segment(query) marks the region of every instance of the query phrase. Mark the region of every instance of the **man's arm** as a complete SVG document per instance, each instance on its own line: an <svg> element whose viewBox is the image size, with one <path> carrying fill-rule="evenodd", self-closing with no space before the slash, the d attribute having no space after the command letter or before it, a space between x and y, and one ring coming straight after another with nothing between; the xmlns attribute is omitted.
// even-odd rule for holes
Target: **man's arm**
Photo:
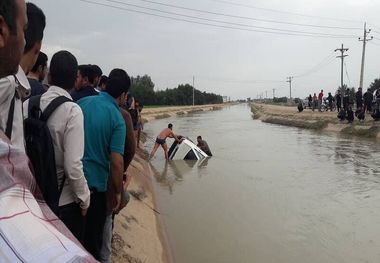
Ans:
<svg viewBox="0 0 380 263"><path fill-rule="evenodd" d="M120 205L122 185L124 165L123 157L124 153L125 142L126 132L126 126L123 118L121 113L117 111L117 116L114 120L114 128L112 134L110 145L111 155L110 153L111 167L111 179L113 183L114 187L114 191L115 199L113 207L112 206L113 210L117 210Z"/></svg>
<svg viewBox="0 0 380 263"><path fill-rule="evenodd" d="M135 154L136 150L136 141L133 130L133 125L131 117L129 113L129 112L126 111L122 109L121 110L125 122L126 128L126 136L124 154L124 172L126 171Z"/></svg>
<svg viewBox="0 0 380 263"><path fill-rule="evenodd" d="M113 210L117 210L120 205L122 188L123 184L123 170L124 166L123 161L123 157L121 154L117 153L111 153L111 179L114 186L114 193L115 199L113 205Z"/></svg>
<svg viewBox="0 0 380 263"><path fill-rule="evenodd" d="M207 142L205 140L204 142L204 146L206 150L206 151L211 152Z"/></svg>
<svg viewBox="0 0 380 263"><path fill-rule="evenodd" d="M139 123L142 131L144 128L144 123L142 119L141 113L139 113Z"/></svg>
<svg viewBox="0 0 380 263"><path fill-rule="evenodd" d="M63 142L64 148L64 170L67 177L67 180L76 198L80 200L80 206L82 210L82 214L85 215L90 203L90 192L87 183L86 178L84 177L82 160L84 153L84 140L83 119L83 115L79 107L74 107L71 111L71 116L67 123L66 128L64 132Z"/></svg>
<svg viewBox="0 0 380 263"><path fill-rule="evenodd" d="M180 142L180 141L174 133L175 132L171 132L170 135L170 137L175 139L179 144Z"/></svg>

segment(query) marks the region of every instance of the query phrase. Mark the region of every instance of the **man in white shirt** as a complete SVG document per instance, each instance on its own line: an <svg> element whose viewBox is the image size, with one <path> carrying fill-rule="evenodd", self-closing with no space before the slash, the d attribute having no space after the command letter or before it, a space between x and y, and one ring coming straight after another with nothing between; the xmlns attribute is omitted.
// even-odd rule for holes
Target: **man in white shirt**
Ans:
<svg viewBox="0 0 380 263"><path fill-rule="evenodd" d="M25 262L40 262L60 259L67 262L80 261L93 262L94 260L75 240L75 239L49 209L46 204L40 200L41 196L34 177L30 171L26 155L12 145L0 129L0 174L2 190L0 192L1 214L2 218L10 215L1 227L2 233L0 243L5 241L12 246L12 250L7 246L0 246L1 261L14 262L19 261L21 257ZM25 45L24 30L27 24L26 7L24 0L0 0L0 78L13 75L17 73ZM22 94L25 90L16 85L12 86L16 81L14 77L9 79L1 79L0 84L0 120L7 119L7 114L3 115L4 111L8 112L9 105L4 105L10 94L19 88Z"/></svg>
<svg viewBox="0 0 380 263"><path fill-rule="evenodd" d="M2 1L0 7L0 78L7 77L5 76L16 74L18 70L18 66L20 62L21 58L23 54L25 43L24 31L27 26L26 6L24 0L8 0L6 1Z"/></svg>
<svg viewBox="0 0 380 263"><path fill-rule="evenodd" d="M21 67L20 66L16 75L11 75L7 77L0 79L0 129L5 132L7 136L11 141L12 144L22 152L25 153L24 136L23 126L22 105L22 99L28 97L30 93L30 86L28 81Z"/></svg>
<svg viewBox="0 0 380 263"><path fill-rule="evenodd" d="M6 1L0 5L0 90L0 130L5 132L11 103L16 94L20 96L27 91L28 85L24 80L21 80L25 86L16 82L15 77L12 75L20 71L19 64L25 47L24 31L27 25L26 6L24 0L19 0L15 1ZM15 119L12 123L14 136L13 137L12 143L17 145L24 153L23 140L22 115L21 108L21 101L15 102L13 106L15 110ZM4 78L9 75L11 77ZM22 125L16 125L16 123L21 124Z"/></svg>
<svg viewBox="0 0 380 263"><path fill-rule="evenodd" d="M20 151L25 152L23 124L22 107L22 101L29 97L31 88L27 79L26 75L33 67L38 57L42 44L43 34L46 24L46 19L42 10L32 3L27 3L26 8L28 26L25 32L25 36L26 42L22 41L25 47L23 45L23 54L19 61L21 67L19 67L16 75L10 75L4 78L0 79L0 129L5 132L5 133L15 147L17 147ZM9 56L15 52L8 50L9 54L2 54L0 50L0 56ZM24 37L25 24L21 32L16 32ZM22 6L25 8L25 2ZM0 29L1 27L1 18L0 20Z"/></svg>
<svg viewBox="0 0 380 263"><path fill-rule="evenodd" d="M82 109L74 102L66 102L59 106L51 115L47 121L47 125L51 134L54 147L58 183L60 186L65 175L65 181L59 202L59 217L76 237L80 241L82 241L84 228L84 218L90 203L90 192L83 171L83 167L82 160L84 152L84 125ZM67 51L60 51L51 58L50 71L48 77L50 87L47 92L42 95L40 101L40 108L42 113L50 103L58 97L63 96L72 99L68 91L72 89L76 79L78 66L76 58L72 54ZM28 115L29 100L24 102L24 113L25 119Z"/></svg>

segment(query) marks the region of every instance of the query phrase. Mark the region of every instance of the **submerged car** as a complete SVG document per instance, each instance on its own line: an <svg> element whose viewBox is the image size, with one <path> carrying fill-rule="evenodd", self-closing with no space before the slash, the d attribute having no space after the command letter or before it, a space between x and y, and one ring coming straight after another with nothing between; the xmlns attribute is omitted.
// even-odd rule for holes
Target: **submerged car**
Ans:
<svg viewBox="0 0 380 263"><path fill-rule="evenodd" d="M196 145L189 139L181 136L177 137L182 141L179 143L176 141L174 141L170 148L168 152L169 160L200 160L210 157Z"/></svg>

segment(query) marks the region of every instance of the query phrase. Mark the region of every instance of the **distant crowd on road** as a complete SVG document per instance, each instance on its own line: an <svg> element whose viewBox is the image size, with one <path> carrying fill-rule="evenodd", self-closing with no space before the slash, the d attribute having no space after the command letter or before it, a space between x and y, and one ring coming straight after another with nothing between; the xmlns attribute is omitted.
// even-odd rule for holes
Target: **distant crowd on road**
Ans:
<svg viewBox="0 0 380 263"><path fill-rule="evenodd" d="M337 118L342 121L346 120L350 123L354 122L355 116L360 121L364 121L366 115L370 115L375 121L380 120L380 90L378 89L374 91L368 88L366 92L363 94L362 88L358 88L358 90L353 97L351 94L351 90L348 88L342 93L341 89L338 89L334 96L330 91L325 97L323 89L317 94L312 95L310 93L306 100L300 101L297 107L299 112L302 112L306 107L313 111L318 110L319 112L328 111L337 111L338 113Z"/></svg>

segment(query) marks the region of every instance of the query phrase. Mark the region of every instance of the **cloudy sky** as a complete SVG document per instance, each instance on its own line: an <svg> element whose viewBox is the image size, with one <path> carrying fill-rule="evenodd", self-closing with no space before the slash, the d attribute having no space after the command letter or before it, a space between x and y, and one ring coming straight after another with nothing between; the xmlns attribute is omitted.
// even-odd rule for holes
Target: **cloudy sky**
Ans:
<svg viewBox="0 0 380 263"><path fill-rule="evenodd" d="M343 44L349 48L344 76L346 85L357 87L359 83L362 43L358 41L358 37L363 35L363 25L366 20L375 39L368 43L364 81L364 87L368 87L373 79L380 76L380 17L377 12L380 8L380 1L366 0L190 0L33 0L47 15L47 26L42 50L51 57L56 51L64 49L71 51L77 58L80 64L90 63L99 65L107 75L114 66L124 68L132 76L147 74L151 76L157 89L172 88L182 83L191 83L194 75L197 89L237 98L255 97L260 94L272 96L272 90L276 89L276 96L289 96L289 89L285 79L289 76L301 76L293 78L293 96L304 97L321 89L334 92L340 83L340 60L335 57L334 50Z"/></svg>

